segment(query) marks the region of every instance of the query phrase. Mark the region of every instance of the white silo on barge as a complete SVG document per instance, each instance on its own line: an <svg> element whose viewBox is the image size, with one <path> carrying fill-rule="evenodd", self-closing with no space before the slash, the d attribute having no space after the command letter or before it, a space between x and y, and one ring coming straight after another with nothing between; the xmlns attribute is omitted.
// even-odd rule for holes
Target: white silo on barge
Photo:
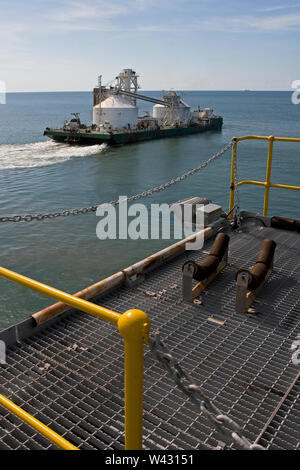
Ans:
<svg viewBox="0 0 300 470"><path fill-rule="evenodd" d="M183 124L188 124L191 118L191 109L189 105L187 104L182 100L180 100L179 107L179 111L180 123Z"/></svg>
<svg viewBox="0 0 300 470"><path fill-rule="evenodd" d="M165 106L161 104L156 104L153 108L153 117L157 119L160 125L188 124L191 118L190 106L185 103L173 90L166 95L162 98L168 103L169 103L170 107Z"/></svg>
<svg viewBox="0 0 300 470"><path fill-rule="evenodd" d="M100 128L108 130L136 129L138 122L138 108L132 104L126 99L118 95L112 95L98 104L93 108L93 124Z"/></svg>

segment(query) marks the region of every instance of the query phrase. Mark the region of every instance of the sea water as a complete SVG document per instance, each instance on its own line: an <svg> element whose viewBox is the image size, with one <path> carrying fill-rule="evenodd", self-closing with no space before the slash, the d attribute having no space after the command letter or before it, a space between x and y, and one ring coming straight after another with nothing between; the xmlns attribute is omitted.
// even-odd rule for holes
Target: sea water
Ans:
<svg viewBox="0 0 300 470"><path fill-rule="evenodd" d="M182 93L183 99L193 108L213 107L215 113L223 116L224 124L222 131L153 141L112 148L105 145L75 146L54 142L43 136L44 127L60 127L72 112L80 112L81 122L90 123L92 115L92 94L88 92L44 93L19 93L7 95L7 103L0 106L0 216L46 213L89 206L115 200L121 195L130 196L159 185L197 166L223 147L235 136L254 134L293 137L300 137L300 105L292 105L290 92L259 92L187 91ZM166 240L99 240L96 235L96 226L99 220L95 213L40 221L0 224L1 266L5 267L68 292L73 293L153 253L173 242ZM162 192L140 201L148 206L152 203L172 203L191 196L206 197L228 209L230 178L230 151L199 173ZM52 301L21 286L0 278L0 329L20 321L40 309L52 303ZM278 183L300 185L300 144L275 142L274 147L272 181ZM238 179L265 180L267 148L269 143L260 141L249 141L238 144ZM269 211L270 215L284 215L300 218L299 192L271 189ZM263 188L243 185L240 189L241 208L261 212L263 204ZM152 104L140 101L140 116L151 110ZM160 98L163 92L142 92Z"/></svg>

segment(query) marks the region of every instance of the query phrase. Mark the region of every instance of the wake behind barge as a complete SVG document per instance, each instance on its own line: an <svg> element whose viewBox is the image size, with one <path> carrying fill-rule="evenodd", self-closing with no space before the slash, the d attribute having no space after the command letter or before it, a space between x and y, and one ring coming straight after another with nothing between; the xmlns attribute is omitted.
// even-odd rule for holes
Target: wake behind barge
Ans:
<svg viewBox="0 0 300 470"><path fill-rule="evenodd" d="M300 449L300 302L299 295L300 273L300 220L268 216L268 193L270 186L300 191L300 187L274 184L270 181L274 137L244 137L269 140L269 154L266 181L236 181L235 168L238 139L233 145L229 214L221 220L221 209L206 203L207 222L201 232L204 238L203 250L186 250L187 238L95 284L72 296L0 267L0 276L60 301L0 333L0 338L7 347L6 361L0 367L0 449L99 449L110 450L127 449L221 449L228 448ZM239 186L246 184L265 185L264 215L240 211L235 194ZM201 399L196 407L189 399L194 388L195 384ZM158 328L167 350L161 349L153 334ZM277 138L283 140L300 143L300 139ZM144 341L149 345L144 356ZM235 205L235 219L231 220Z"/></svg>
<svg viewBox="0 0 300 470"><path fill-rule="evenodd" d="M211 107L191 112L190 107L182 100L178 94L172 91L165 95L162 100L136 93L139 87L136 73L131 69L125 69L116 78L116 86L106 87L101 85L101 77L98 87L94 89L93 123L90 127L81 123L78 113L74 113L73 119L69 122L65 122L62 128L46 128L43 134L56 141L77 144L98 144L105 143L109 145L118 145L169 137L184 136L213 130L217 131L221 130L223 123L222 117L214 115ZM148 114L142 117L138 117L137 99L156 103L153 107L153 115Z"/></svg>

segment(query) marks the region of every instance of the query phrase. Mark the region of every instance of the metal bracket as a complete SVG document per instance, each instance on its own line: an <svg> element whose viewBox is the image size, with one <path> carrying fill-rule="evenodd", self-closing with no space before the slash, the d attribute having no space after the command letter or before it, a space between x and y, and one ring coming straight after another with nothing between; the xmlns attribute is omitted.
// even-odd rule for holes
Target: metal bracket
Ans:
<svg viewBox="0 0 300 470"><path fill-rule="evenodd" d="M123 272L125 276L125 285L129 287L132 287L138 283L139 283L145 280L145 275L141 273L137 274L134 274L130 276L128 276L128 274L123 271Z"/></svg>
<svg viewBox="0 0 300 470"><path fill-rule="evenodd" d="M254 290L248 290L248 285L251 279L251 275L250 271L246 270L241 270L237 273L236 286L237 287L236 292L236 298L235 307L236 313L246 313L262 289L267 280L270 278L272 272L273 262L269 269L263 282L259 286L259 287Z"/></svg>
<svg viewBox="0 0 300 470"><path fill-rule="evenodd" d="M193 300L192 290L193 288L193 280L194 268L192 264L187 264L184 266L183 273L183 300L188 302L192 302Z"/></svg>
<svg viewBox="0 0 300 470"><path fill-rule="evenodd" d="M251 276L250 272L245 270L241 270L238 274L237 276L236 283L236 298L235 309L237 313L245 313L247 309L246 305L247 303L247 299L248 285L251 278Z"/></svg>
<svg viewBox="0 0 300 470"><path fill-rule="evenodd" d="M187 302L191 302L203 292L206 288L225 267L228 262L228 248L224 254L224 255L217 268L212 274L205 279L199 282L193 287L193 278L194 270L193 265L188 263L184 266L183 273L183 300Z"/></svg>

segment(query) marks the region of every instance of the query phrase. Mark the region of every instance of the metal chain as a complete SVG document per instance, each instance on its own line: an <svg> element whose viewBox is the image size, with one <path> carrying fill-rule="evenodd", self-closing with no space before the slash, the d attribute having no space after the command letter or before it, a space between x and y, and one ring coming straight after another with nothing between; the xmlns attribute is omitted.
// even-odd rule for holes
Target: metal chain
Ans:
<svg viewBox="0 0 300 470"><path fill-rule="evenodd" d="M240 205L239 192L238 185L237 166L237 155L235 155L234 162L234 177L235 197L235 216L237 228L238 232L242 230L241 216L240 209Z"/></svg>
<svg viewBox="0 0 300 470"><path fill-rule="evenodd" d="M200 386L196 385L188 374L183 370L178 362L174 358L161 339L159 332L156 332L154 337L150 337L150 348L156 359L162 364L181 391L199 408L214 427L220 440L227 445L233 445L237 448L243 450L266 450L258 444L252 444L243 434L242 428L232 419L228 416L222 413L206 395Z"/></svg>
<svg viewBox="0 0 300 470"><path fill-rule="evenodd" d="M212 156L206 161L202 163L197 167L161 185L127 198L127 202L138 200L152 195L152 194L160 192L182 181L198 172L223 155L232 147L233 143L231 141L228 145ZM24 221L29 222L35 220L39 221L41 220L67 216L83 214L96 211L99 206L111 205L115 206L119 204L118 200L107 203L103 203L84 208L68 210L64 210L59 212L50 213L33 215L25 215L0 217L0 222L17 222Z"/></svg>

